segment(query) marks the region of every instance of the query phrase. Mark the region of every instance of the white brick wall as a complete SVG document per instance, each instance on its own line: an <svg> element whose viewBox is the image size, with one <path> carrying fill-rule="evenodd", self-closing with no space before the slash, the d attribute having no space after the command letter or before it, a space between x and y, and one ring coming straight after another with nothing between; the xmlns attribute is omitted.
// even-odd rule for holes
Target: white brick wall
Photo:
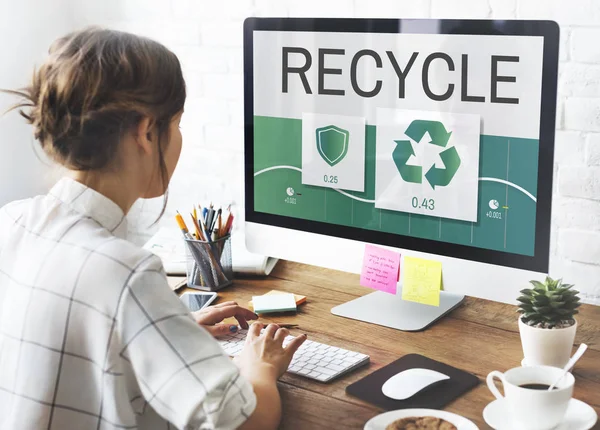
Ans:
<svg viewBox="0 0 600 430"><path fill-rule="evenodd" d="M578 28L573 29L571 36L570 54L573 61L584 63L600 63L600 44L598 44L598 40L600 40L600 28ZM597 26L599 21L597 21L595 26Z"/></svg>
<svg viewBox="0 0 600 430"><path fill-rule="evenodd" d="M174 50L182 61L189 91L183 123L184 149L181 162L173 179L167 215L161 222L170 223L174 208L184 208L195 202L219 198L224 203L234 201L241 217L243 204L242 177L243 164L242 23L245 16L375 17L497 18L548 19L559 21L561 32L559 94L557 110L557 127L551 259L551 274L576 283L588 302L600 302L600 0L266 0L241 0L229 1L197 0L107 0L101 3L94 0L78 0L72 12L83 24L109 25L155 38ZM156 227L148 228L162 206L160 200L138 204L131 215L131 237L142 243Z"/></svg>

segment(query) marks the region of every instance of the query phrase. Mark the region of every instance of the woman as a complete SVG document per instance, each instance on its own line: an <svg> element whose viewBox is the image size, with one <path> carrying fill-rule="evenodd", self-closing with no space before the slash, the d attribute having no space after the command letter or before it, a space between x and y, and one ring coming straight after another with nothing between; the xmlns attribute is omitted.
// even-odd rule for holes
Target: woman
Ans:
<svg viewBox="0 0 600 430"><path fill-rule="evenodd" d="M0 429L70 429L177 428L184 429L276 428L282 412L276 383L307 336L298 336L285 348L281 345L288 332L270 324L261 335L262 324L252 324L243 353L232 362L211 336L237 329L220 323L225 318L234 316L245 329L256 315L231 301L191 315L169 288L160 259L124 240L126 229L125 216L136 200L164 195L180 154L182 139L179 126L185 99L185 85L178 58L161 44L130 34L98 29L88 29L65 36L52 45L48 60L35 72L30 86L19 93L21 113L33 126L36 137L44 151L70 171L46 196L11 203L0 210Z"/></svg>

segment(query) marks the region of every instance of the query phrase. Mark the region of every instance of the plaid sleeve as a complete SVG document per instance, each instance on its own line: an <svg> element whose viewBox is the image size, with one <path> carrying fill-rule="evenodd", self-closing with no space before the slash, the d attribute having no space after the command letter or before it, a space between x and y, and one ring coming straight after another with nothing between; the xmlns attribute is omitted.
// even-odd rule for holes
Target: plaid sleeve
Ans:
<svg viewBox="0 0 600 430"><path fill-rule="evenodd" d="M180 429L234 429L246 420L256 407L256 398L251 385L241 376L237 368L210 334L196 323L185 306L169 288L160 260L153 256L149 261L133 273L123 293L118 311L116 328L121 341L121 356L130 362L143 395L157 413Z"/></svg>

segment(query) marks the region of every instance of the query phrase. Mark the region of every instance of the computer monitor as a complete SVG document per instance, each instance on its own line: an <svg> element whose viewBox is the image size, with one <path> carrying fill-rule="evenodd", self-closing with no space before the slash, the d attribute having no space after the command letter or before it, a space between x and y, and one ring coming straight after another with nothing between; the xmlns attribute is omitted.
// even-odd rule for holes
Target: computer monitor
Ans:
<svg viewBox="0 0 600 430"><path fill-rule="evenodd" d="M442 262L443 291L439 308L403 301L398 295L376 292L334 308L334 314L407 330L420 330L457 306L466 295L512 303L527 282L548 272L559 34L558 25L551 21L249 18L244 26L245 114L245 226L247 247L253 252L355 273L361 270L366 243L395 249L402 255L432 259Z"/></svg>

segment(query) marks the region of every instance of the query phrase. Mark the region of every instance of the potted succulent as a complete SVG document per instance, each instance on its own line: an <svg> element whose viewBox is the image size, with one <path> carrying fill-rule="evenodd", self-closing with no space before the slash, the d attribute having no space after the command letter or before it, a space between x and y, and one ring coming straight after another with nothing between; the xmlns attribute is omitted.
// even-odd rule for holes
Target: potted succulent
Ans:
<svg viewBox="0 0 600 430"><path fill-rule="evenodd" d="M545 282L531 281L532 288L521 290L521 295L517 300L519 304L519 328L524 356L523 365L546 365L558 367L563 367L570 358L577 328L577 322L573 316L579 313L577 309L580 305L579 291L572 289L573 285L563 283L561 279L555 280L547 276Z"/></svg>

